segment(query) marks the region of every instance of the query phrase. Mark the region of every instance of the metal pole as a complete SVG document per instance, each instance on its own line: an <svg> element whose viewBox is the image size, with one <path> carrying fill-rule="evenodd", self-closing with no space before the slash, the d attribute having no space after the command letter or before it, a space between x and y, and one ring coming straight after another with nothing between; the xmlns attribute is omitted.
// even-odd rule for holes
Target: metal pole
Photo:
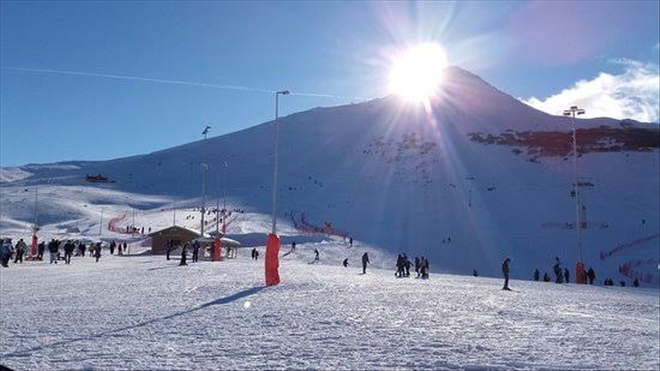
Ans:
<svg viewBox="0 0 660 371"><path fill-rule="evenodd" d="M99 237L101 237L102 233L103 218L104 208L105 207L102 207L100 219L99 232Z"/></svg>
<svg viewBox="0 0 660 371"><path fill-rule="evenodd" d="M224 164L225 168L224 175L224 191L223 210L224 210L222 213L223 225L222 234L226 233L226 227L227 205L227 178L228 168L228 164L225 160Z"/></svg>
<svg viewBox="0 0 660 371"><path fill-rule="evenodd" d="M468 190L468 207L471 207L472 205L472 180L476 179L475 178L471 176L465 178L469 181L468 184L469 189Z"/></svg>
<svg viewBox="0 0 660 371"><path fill-rule="evenodd" d="M33 234L36 234L38 226L38 221L37 217L38 213L38 185L36 185L35 188L35 204L34 217Z"/></svg>
<svg viewBox="0 0 660 371"><path fill-rule="evenodd" d="M202 133L204 136L203 148L202 177L202 196L201 217L201 221L200 234L203 238L204 234L204 219L206 210L205 207L205 181L207 168L206 159L206 144L207 134L211 126L206 126Z"/></svg>
<svg viewBox="0 0 660 371"><path fill-rule="evenodd" d="M564 110L563 115L571 117L572 129L573 165L574 194L575 198L576 218L577 238L577 242L579 262L581 265L583 261L582 240L581 232L582 226L580 212L580 196L577 172L577 146L576 123L576 115L580 115L585 113L584 109L581 109L576 106L571 106L569 110Z"/></svg>
<svg viewBox="0 0 660 371"><path fill-rule="evenodd" d="M276 235L276 207L277 193L278 159L278 145L279 137L278 114L278 98L280 94L284 95L288 95L289 91L286 90L282 91L277 91L275 95L275 123L274 121L275 130L274 160L273 188L272 199L272 233Z"/></svg>
<svg viewBox="0 0 660 371"><path fill-rule="evenodd" d="M579 257L579 261L582 262L583 260L582 252L581 233L582 225L581 227L580 212L580 198L578 181L577 172L577 148L576 133L575 112L573 112L572 115L573 147L574 177L576 216L577 238L578 251Z"/></svg>

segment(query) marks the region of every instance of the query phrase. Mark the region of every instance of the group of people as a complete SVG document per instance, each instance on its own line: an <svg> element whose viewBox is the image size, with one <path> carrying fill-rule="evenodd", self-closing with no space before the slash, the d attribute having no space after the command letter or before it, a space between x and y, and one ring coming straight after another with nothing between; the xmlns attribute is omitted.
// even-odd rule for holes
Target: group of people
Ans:
<svg viewBox="0 0 660 371"><path fill-rule="evenodd" d="M0 262L3 267L8 267L8 263L13 259L14 264L21 264L24 260L43 261L46 250L49 254L49 264L56 264L63 259L65 264L71 264L71 257L85 256L88 251L90 256L96 258L97 263L101 256L102 247L102 242L90 243L88 246L84 241L71 239L61 240L53 238L47 243L44 241L39 242L36 247L36 255L30 252L25 241L21 239L13 246L11 239L7 238L0 243ZM127 243L118 243L113 240L109 245L110 254L113 255L116 249L119 255L123 255L128 249Z"/></svg>
<svg viewBox="0 0 660 371"><path fill-rule="evenodd" d="M562 269L561 262L557 256L555 259L555 264L553 265L553 269L555 276L555 283L570 283L570 273L567 267ZM591 266L588 271L584 271L584 276L587 277L589 284L593 284L596 277L595 272ZM533 276L533 281L540 281L541 279L539 270L535 269ZM547 272L544 273L542 280L545 282L551 282L551 279Z"/></svg>
<svg viewBox="0 0 660 371"><path fill-rule="evenodd" d="M395 277L399 278L408 277L410 276L410 269L413 264L410 261L405 253L403 253L398 255L396 265L397 269L395 273ZM415 257L414 262L414 268L418 278L427 279L429 276L429 263L427 259L423 256L419 257Z"/></svg>
<svg viewBox="0 0 660 371"><path fill-rule="evenodd" d="M570 279L569 270L566 268L562 269L560 260L556 256L555 263L553 266L553 270L555 274L555 283L570 283ZM505 279L503 290L511 290L508 286L510 267L509 269L510 258L506 258L503 263L501 269ZM596 275L594 270L591 266L587 271L584 271L584 275L588 280L589 285L593 285ZM533 276L533 281L540 281L540 273L538 269L535 269ZM603 281L603 285L608 286L613 286L614 284L613 280L608 278ZM544 272L543 281L550 283L551 279L547 272ZM639 281L636 277L633 282L633 287L639 287ZM620 285L625 287L625 282L621 280ZM476 270L472 273L476 277L477 275Z"/></svg>

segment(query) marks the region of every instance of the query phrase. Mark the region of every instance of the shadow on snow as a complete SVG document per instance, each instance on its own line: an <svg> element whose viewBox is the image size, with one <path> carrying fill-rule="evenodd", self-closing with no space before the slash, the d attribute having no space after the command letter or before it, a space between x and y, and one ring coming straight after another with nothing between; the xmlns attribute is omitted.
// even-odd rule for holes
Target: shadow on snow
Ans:
<svg viewBox="0 0 660 371"><path fill-rule="evenodd" d="M2 358L17 356L23 356L27 354L41 350L69 344L93 338L98 338L121 332L147 326L153 323L179 317L210 306L228 304L245 297L258 293L268 286L258 286L243 290L228 296L216 299L188 310L175 313L161 318L157 318L112 330L105 331L95 334L75 338L71 339L33 347L28 349L13 352L2 355Z"/></svg>

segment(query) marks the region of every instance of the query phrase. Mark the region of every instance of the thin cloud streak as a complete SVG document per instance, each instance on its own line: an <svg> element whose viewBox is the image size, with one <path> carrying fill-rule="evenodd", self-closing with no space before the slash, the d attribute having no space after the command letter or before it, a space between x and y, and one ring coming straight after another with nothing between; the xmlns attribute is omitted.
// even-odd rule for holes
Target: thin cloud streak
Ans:
<svg viewBox="0 0 660 371"><path fill-rule="evenodd" d="M235 85L213 84L209 83L174 80L151 78L135 76L77 71L31 68L7 66L2 66L1 69L26 72L47 73L54 74L78 76L105 78L165 84L169 84L201 87L218 89L242 91L276 94L277 90L268 89ZM300 93L291 91L291 95L314 97L342 99L363 100L367 99L362 97L350 97L327 94L313 93Z"/></svg>

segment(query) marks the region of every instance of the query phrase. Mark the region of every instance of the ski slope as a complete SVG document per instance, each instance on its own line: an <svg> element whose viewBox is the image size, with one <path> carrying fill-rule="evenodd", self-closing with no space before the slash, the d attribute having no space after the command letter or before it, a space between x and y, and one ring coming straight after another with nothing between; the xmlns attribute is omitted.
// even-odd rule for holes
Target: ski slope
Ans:
<svg viewBox="0 0 660 371"><path fill-rule="evenodd" d="M240 249L238 258L219 262L202 261L179 267L178 256L167 262L164 256L137 255L138 247L133 246L131 256L110 256L106 249L99 263L88 257L74 257L71 265L25 262L0 271L0 364L18 370L203 370L214 369L253 370L258 369L317 370L623 370L660 368L660 297L657 289L574 285L511 280L512 292L501 291L502 279L431 273L430 279L394 278L393 269L375 269L392 266L391 258L359 243L351 249L341 242L300 243L295 252L281 259L281 285L264 287L263 246L259 262L250 260L250 248ZM365 251L371 252L373 265L362 276L358 258ZM314 248L319 250L321 261L312 265ZM344 257L350 257L348 269L340 265Z"/></svg>

